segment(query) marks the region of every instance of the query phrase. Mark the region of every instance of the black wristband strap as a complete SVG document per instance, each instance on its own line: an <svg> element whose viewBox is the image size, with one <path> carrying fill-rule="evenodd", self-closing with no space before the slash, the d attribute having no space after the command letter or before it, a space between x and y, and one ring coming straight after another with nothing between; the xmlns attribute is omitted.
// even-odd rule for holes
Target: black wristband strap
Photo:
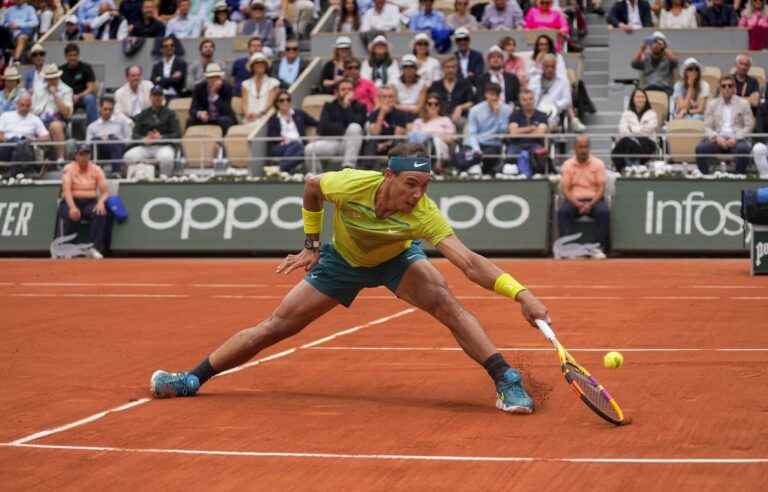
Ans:
<svg viewBox="0 0 768 492"><path fill-rule="evenodd" d="M321 242L318 240L313 240L310 238L308 236L305 240L304 244L304 248L309 250L318 251L320 251L319 250L321 246Z"/></svg>

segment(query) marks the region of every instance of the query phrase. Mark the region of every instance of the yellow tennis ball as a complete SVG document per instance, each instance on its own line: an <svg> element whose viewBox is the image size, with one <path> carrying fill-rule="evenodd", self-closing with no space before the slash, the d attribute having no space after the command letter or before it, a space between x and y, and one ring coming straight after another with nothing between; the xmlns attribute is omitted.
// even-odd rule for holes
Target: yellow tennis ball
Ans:
<svg viewBox="0 0 768 492"><path fill-rule="evenodd" d="M603 361L604 367L612 369L616 369L622 366L623 362L623 357L621 353L614 351L608 353L604 355Z"/></svg>

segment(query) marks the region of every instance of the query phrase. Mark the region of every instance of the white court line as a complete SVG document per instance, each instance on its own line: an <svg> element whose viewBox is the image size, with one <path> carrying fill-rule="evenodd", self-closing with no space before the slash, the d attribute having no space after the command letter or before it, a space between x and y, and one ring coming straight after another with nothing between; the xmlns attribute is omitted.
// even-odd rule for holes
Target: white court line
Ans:
<svg viewBox="0 0 768 492"><path fill-rule="evenodd" d="M263 288L271 285L265 284L216 284L212 283L208 284L192 284L192 287L199 288Z"/></svg>
<svg viewBox="0 0 768 492"><path fill-rule="evenodd" d="M568 352L597 352L601 353L609 351L632 352L638 353L653 352L768 352L768 348L675 348L671 347L667 348L628 348L606 347L604 348L568 348ZM354 346L326 346L322 347L313 347L312 350L346 351L433 351L460 352L464 350L459 347L394 347ZM502 347L497 350L504 352L551 352L554 350L550 347Z"/></svg>
<svg viewBox="0 0 768 492"><path fill-rule="evenodd" d="M649 300L717 300L722 298L717 296L644 296L640 299ZM735 299L734 297L730 299Z"/></svg>
<svg viewBox="0 0 768 492"><path fill-rule="evenodd" d="M159 299L166 299L187 298L191 296L182 294L99 294L77 293L51 294L45 293L20 293L16 294L10 294L9 297L49 297L72 298L136 298Z"/></svg>
<svg viewBox="0 0 768 492"><path fill-rule="evenodd" d="M170 287L175 285L171 283L92 283L70 282L26 282L19 284L23 286L44 287Z"/></svg>
<svg viewBox="0 0 768 492"><path fill-rule="evenodd" d="M768 288L768 285L759 286L757 285L694 285L689 288L700 289L759 289Z"/></svg>
<svg viewBox="0 0 768 492"><path fill-rule="evenodd" d="M76 427L101 419L111 413L123 411L146 403L150 401L147 397L139 400L103 411L77 421L66 424L62 426L51 429L44 430L13 441L9 444L16 445L21 445L31 441L35 440Z"/></svg>
<svg viewBox="0 0 768 492"><path fill-rule="evenodd" d="M410 461L445 462L525 462L604 463L623 464L768 464L768 458L723 458L719 457L699 458L641 458L637 457L613 458L589 457L576 458L499 456L443 455L431 455L339 453L297 452L269 452L184 449L128 448L97 446L83 446L3 443L0 446L77 451L87 451L150 454L170 454L229 457L320 459L355 460Z"/></svg>

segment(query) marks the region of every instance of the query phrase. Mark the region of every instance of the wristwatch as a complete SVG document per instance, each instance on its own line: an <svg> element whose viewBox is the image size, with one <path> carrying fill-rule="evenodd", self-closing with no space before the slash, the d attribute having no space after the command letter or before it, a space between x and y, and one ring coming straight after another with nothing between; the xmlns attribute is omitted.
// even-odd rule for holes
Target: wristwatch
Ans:
<svg viewBox="0 0 768 492"><path fill-rule="evenodd" d="M319 251L319 250L321 246L321 242L318 240L313 240L308 237L305 240L304 244L304 248L310 250L315 251Z"/></svg>

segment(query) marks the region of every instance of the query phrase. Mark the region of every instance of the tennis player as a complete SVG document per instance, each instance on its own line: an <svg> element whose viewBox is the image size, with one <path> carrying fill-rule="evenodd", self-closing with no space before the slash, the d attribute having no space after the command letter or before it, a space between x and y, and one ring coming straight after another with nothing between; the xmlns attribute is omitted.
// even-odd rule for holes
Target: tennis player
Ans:
<svg viewBox="0 0 768 492"><path fill-rule="evenodd" d="M201 385L218 373L245 363L264 349L295 334L339 304L349 307L362 289L384 285L398 297L428 313L448 327L463 350L486 369L495 384L497 395L496 406L505 412L530 413L535 409L533 401L524 389L520 372L508 364L489 338L477 318L463 307L449 289L443 276L427 259L419 240L427 240L474 283L517 301L526 320L535 326L535 319L548 319L547 309L530 291L486 258L469 250L459 239L426 192L430 179L430 162L422 145L401 143L389 153L388 169L382 172L349 169L321 174L308 180L305 187L302 211L306 236L304 248L300 253L288 256L277 268L277 272L287 274L298 269L308 270L308 275L290 291L271 315L256 326L239 331L189 372L156 371L151 378L151 392L157 398L195 395ZM323 224L323 204L327 200L335 205L332 243L321 245L319 239Z"/></svg>

